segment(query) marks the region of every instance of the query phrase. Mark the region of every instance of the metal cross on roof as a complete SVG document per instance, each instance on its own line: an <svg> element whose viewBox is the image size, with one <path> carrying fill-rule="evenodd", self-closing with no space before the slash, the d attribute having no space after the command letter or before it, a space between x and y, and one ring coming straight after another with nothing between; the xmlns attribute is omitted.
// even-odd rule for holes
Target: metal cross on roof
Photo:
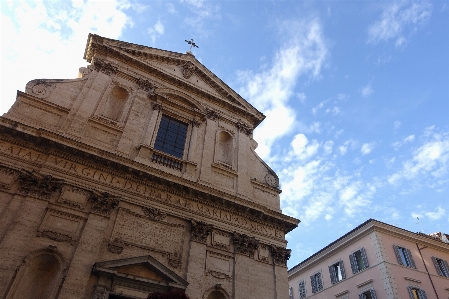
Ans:
<svg viewBox="0 0 449 299"><path fill-rule="evenodd" d="M188 50L191 50L193 46L194 47L199 48L195 43L193 39L189 40L185 40L185 42L186 42L190 45L190 49Z"/></svg>

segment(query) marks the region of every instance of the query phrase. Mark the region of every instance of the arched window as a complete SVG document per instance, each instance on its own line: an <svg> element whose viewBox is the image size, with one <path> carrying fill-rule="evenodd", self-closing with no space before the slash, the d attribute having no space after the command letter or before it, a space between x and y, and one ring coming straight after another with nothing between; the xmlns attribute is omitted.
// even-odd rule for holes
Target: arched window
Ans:
<svg viewBox="0 0 449 299"><path fill-rule="evenodd" d="M33 257L26 263L20 271L7 297L9 299L21 299L25 298L46 299L53 298L61 276L62 266L60 261L53 255L49 253L41 253Z"/></svg>
<svg viewBox="0 0 449 299"><path fill-rule="evenodd" d="M223 293L219 291L215 291L211 292L208 296L207 299L227 299Z"/></svg>
<svg viewBox="0 0 449 299"><path fill-rule="evenodd" d="M231 165L233 164L233 138L228 132L224 131L220 131L218 135L218 148L217 159L218 161L226 164Z"/></svg>
<svg viewBox="0 0 449 299"><path fill-rule="evenodd" d="M111 89L110 94L108 100L107 100L103 115L107 118L118 122L122 113L126 103L129 96L129 94L127 90L123 88L118 86L115 86Z"/></svg>

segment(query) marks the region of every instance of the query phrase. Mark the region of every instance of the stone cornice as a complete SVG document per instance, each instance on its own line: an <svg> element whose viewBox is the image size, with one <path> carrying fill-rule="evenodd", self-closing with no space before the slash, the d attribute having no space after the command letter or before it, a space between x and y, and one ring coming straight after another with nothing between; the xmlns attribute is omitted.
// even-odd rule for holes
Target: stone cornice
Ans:
<svg viewBox="0 0 449 299"><path fill-rule="evenodd" d="M292 268L288 272L289 277L295 277L298 272L312 267L324 259L359 240L372 232L379 232L387 234L416 243L433 247L439 250L449 250L449 245L437 240L436 240L429 236L416 233L372 219L370 219L354 229L322 249L305 260Z"/></svg>
<svg viewBox="0 0 449 299"><path fill-rule="evenodd" d="M120 50L104 43L106 39L99 36L90 34L87 43L84 58L89 62L93 61L95 65L95 56L102 53L109 57L112 57L143 72L147 73L163 81L168 82L182 90L187 91L200 97L206 99L251 121L254 129L265 117L264 115L248 103L223 82L194 58L188 55L166 51L158 50L158 54L131 49L124 48ZM210 86L219 92L222 98L216 96L180 78L176 78L157 68L141 60L134 58L140 56L163 62L182 66L187 62L195 59L195 63L202 67L196 69L196 74ZM248 107L244 107L236 98L246 102L249 107L252 111L248 111ZM150 49L149 47L145 47L122 42L123 45L133 46ZM119 67L116 72L121 72ZM163 53L169 56L161 55Z"/></svg>
<svg viewBox="0 0 449 299"><path fill-rule="evenodd" d="M70 158L79 162L94 161L91 166L102 167L112 173L126 174L127 178L138 181L143 180L151 181L161 186L166 186L176 190L181 195L204 203L208 205L224 207L253 221L273 227L277 227L287 233L297 227L299 220L269 209L260 205L202 184L196 183L119 156L59 135L44 129L35 129L0 116L0 134L4 140L24 145L41 153L50 154L66 158Z"/></svg>

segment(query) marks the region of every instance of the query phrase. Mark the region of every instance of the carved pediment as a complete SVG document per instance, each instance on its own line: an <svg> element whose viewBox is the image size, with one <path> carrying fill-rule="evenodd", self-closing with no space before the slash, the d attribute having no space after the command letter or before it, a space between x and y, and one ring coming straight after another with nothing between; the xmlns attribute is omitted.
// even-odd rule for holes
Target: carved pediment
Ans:
<svg viewBox="0 0 449 299"><path fill-rule="evenodd" d="M257 125L266 117L256 109L233 90L203 65L190 53L183 54L124 42L101 37L97 35L90 34L88 40L84 58L90 63L97 52L107 53L110 58L116 57L118 59L148 72L165 81L171 81L173 85L180 87L181 89L192 88L197 90L198 94L202 93L202 97L211 100L220 105L227 105L226 107L233 107L251 117L253 126Z"/></svg>
<svg viewBox="0 0 449 299"><path fill-rule="evenodd" d="M185 280L152 257L150 256L141 256L143 257L138 257L115 260L101 262L95 263L92 271L101 276L114 277L114 280L126 280L137 281L140 283L145 283L149 285L162 285L185 289L188 284Z"/></svg>

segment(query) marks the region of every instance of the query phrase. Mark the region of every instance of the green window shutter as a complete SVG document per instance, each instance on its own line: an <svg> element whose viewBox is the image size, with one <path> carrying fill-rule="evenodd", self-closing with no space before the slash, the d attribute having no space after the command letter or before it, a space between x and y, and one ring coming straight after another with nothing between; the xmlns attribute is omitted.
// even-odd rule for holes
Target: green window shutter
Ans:
<svg viewBox="0 0 449 299"><path fill-rule="evenodd" d="M410 267L416 269L416 266L414 261L410 250L408 249L406 249L407 254L407 258L410 264Z"/></svg>
<svg viewBox="0 0 449 299"><path fill-rule="evenodd" d="M358 269L356 261L354 254L354 253L350 255L349 256L350 263L351 265L352 273L355 274L358 272Z"/></svg>
<svg viewBox="0 0 449 299"><path fill-rule="evenodd" d="M329 266L329 271L332 285L333 284L337 282L337 273L336 273L334 265L330 265L332 266Z"/></svg>
<svg viewBox="0 0 449 299"><path fill-rule="evenodd" d="M403 265L403 263L400 255L398 246L397 245L393 245L394 251L399 265Z"/></svg>
<svg viewBox="0 0 449 299"><path fill-rule="evenodd" d="M343 261L338 262L340 263L340 266L342 279L346 279L345 268L344 269Z"/></svg>
<svg viewBox="0 0 449 299"><path fill-rule="evenodd" d="M368 260L366 254L365 249L363 248L359 249L361 250L362 259L364 263L365 268L368 268L369 266Z"/></svg>
<svg viewBox="0 0 449 299"><path fill-rule="evenodd" d="M444 276L437 262L436 258L432 256L432 260L436 269L436 270L438 274L438 275L443 276Z"/></svg>

